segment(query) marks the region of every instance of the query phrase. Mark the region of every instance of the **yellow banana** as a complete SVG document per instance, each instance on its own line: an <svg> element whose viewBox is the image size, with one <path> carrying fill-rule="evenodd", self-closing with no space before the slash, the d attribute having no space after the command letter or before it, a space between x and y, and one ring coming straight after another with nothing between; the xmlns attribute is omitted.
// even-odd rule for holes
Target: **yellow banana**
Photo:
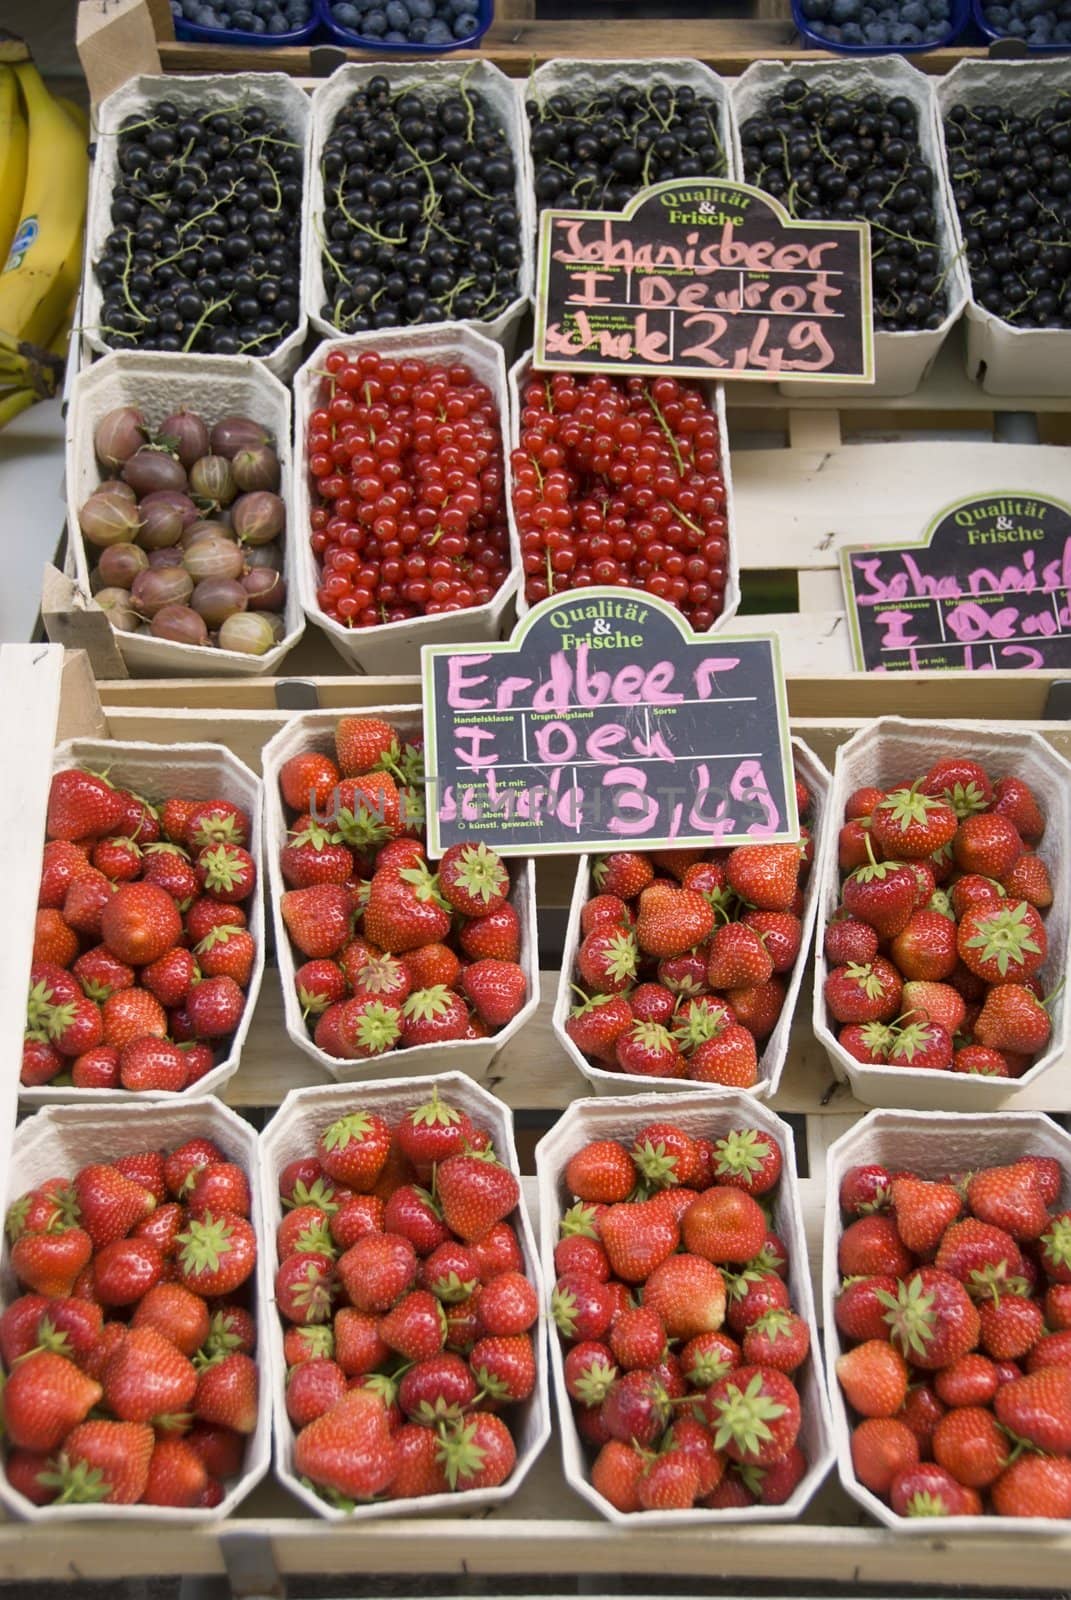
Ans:
<svg viewBox="0 0 1071 1600"><path fill-rule="evenodd" d="M7 262L0 276L0 330L18 343L46 345L60 324L80 277L87 192L88 160L85 139L66 112L48 92L31 60L23 60L13 66L26 108L29 127L29 154L21 218Z"/></svg>
<svg viewBox="0 0 1071 1600"><path fill-rule="evenodd" d="M12 67L0 62L0 265L5 262L21 215L27 163L28 131L17 80Z"/></svg>
<svg viewBox="0 0 1071 1600"><path fill-rule="evenodd" d="M33 404L37 397L31 389L14 389L0 396L0 428Z"/></svg>

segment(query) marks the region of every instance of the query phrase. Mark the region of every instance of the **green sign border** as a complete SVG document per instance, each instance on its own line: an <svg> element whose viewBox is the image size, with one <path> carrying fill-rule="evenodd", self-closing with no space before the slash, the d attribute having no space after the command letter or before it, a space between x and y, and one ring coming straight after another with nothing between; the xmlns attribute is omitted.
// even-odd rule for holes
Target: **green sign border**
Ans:
<svg viewBox="0 0 1071 1600"><path fill-rule="evenodd" d="M870 226L865 222L803 220L794 218L778 200L755 186L727 179L691 178L674 181L669 179L639 191L622 212L545 210L539 215L538 250L534 296L533 370L554 372L633 373L726 382L874 383L876 375L874 340ZM861 265L860 306L862 321L864 372L793 373L711 369L708 374L698 367L625 362L572 361L545 357L550 256L550 234L554 219L565 218L575 221L629 220L642 205L664 191L714 186L758 198L791 228L824 232L851 232L859 237Z"/></svg>
<svg viewBox="0 0 1071 1600"><path fill-rule="evenodd" d="M618 600L632 596L657 610L675 625L685 643L706 644L766 643L770 646L778 720L778 737L787 807L786 828L757 840L754 835L722 836L715 841L708 835L683 835L632 840L632 847L645 851L663 848L718 848L744 843L797 843L801 835L796 801L787 692L778 637L773 634L726 635L719 632L695 633L681 613L667 602L644 591L608 586L594 586L541 600L516 624L509 639L465 644L428 644L421 647L421 668L426 772L438 778L436 696L433 664L436 659L464 654L515 654L528 631L548 613L570 603L583 604L609 599ZM621 837L585 838L572 850L564 840L546 844L491 844L503 856L576 855L622 848ZM429 856L437 859L442 853L437 804L427 805L427 847Z"/></svg>
<svg viewBox="0 0 1071 1600"><path fill-rule="evenodd" d="M939 524L951 513L964 507L975 505L981 500L1011 496L1049 503L1060 508L1071 518L1071 504L1052 494L1030 490L1001 488L989 490L948 503L931 518L919 539L914 541L899 540L844 546L838 552L853 659L857 671L872 673L879 669L867 666L859 626L858 603L851 557L855 555L900 550L907 551L929 549ZM974 674L974 669L957 666L903 669L906 674L914 670Z"/></svg>

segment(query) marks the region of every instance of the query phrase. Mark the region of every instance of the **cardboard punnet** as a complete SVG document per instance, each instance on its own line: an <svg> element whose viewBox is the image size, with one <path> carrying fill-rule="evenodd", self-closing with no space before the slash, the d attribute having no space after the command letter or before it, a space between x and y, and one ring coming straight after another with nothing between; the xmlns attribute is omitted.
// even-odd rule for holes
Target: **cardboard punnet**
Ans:
<svg viewBox="0 0 1071 1600"><path fill-rule="evenodd" d="M91 174L87 221L82 333L91 350L104 354L111 349L101 325L103 296L93 268L112 229L111 212L113 190L118 170L118 134L125 116L150 112L153 105L167 99L181 110L229 110L240 104L254 104L281 121L303 155L306 192L311 170L309 162L310 103L308 95L285 73L254 72L196 76L141 74L130 78L101 101L94 111L96 155ZM270 353L260 358L270 371L286 380L296 367L307 332L303 306L295 329ZM300 270L302 257L301 242L293 270ZM303 207L301 229L303 241L306 213Z"/></svg>
<svg viewBox="0 0 1071 1600"><path fill-rule="evenodd" d="M1004 1079L942 1070L866 1064L857 1061L838 1042L825 1005L823 986L830 969L823 948L824 927L841 900L837 844L847 798L856 787L874 784L882 788L914 780L950 751L949 725L888 717L875 720L839 747L817 868L820 888L817 917L813 1017L815 1035L827 1052L836 1077L850 1082L854 1094L863 1104L946 1111L982 1111L1013 1101L1017 1091L1037 1083L1042 1074L1071 1071L1066 1058L1071 1037L1071 1005L1064 986L1051 1002L1052 1034L1049 1044L1021 1079ZM974 722L955 723L955 751L979 761L994 780L1007 775L1018 775L1034 790L1046 820L1045 833L1037 852L1046 864L1054 885L1066 879L1066 863L1071 846L1071 765L1035 732ZM1071 974L1071 927L1064 897L1059 895L1044 916L1049 952L1039 974L1048 994Z"/></svg>
<svg viewBox="0 0 1071 1600"><path fill-rule="evenodd" d="M514 1142L512 1115L507 1107L463 1073L447 1071L435 1076L321 1086L290 1091L260 1137L260 1172L266 1221L260 1258L261 1294L266 1305L274 1299L275 1237L282 1213L278 1190L279 1175L287 1163L314 1152L319 1134L336 1119L358 1109L374 1111L395 1127L409 1109L425 1101L433 1084L447 1103L467 1113L475 1124L490 1130L498 1158L519 1178L519 1164ZM375 1517L424 1514L448 1517L508 1500L521 1483L551 1436L543 1286L534 1235L523 1199L509 1220L517 1231L526 1274L540 1295L540 1316L531 1331L537 1366L536 1388L530 1398L514 1409L508 1421L517 1447L517 1462L508 1480L498 1488L374 1502L347 1513L329 1504L295 1474L293 1460L294 1432L285 1407L286 1370L282 1321L276 1314L265 1318L264 1336L269 1355L274 1405L275 1470L280 1482L310 1510L329 1520L365 1520Z"/></svg>
<svg viewBox="0 0 1071 1600"><path fill-rule="evenodd" d="M801 1396L802 1420L798 1443L808 1459L808 1471L791 1496L782 1505L760 1505L717 1511L698 1507L684 1511L621 1513L590 1484L590 1466L575 1425L564 1376L563 1346L553 1326L550 1330L551 1363L565 1475L570 1487L612 1523L635 1529L672 1528L699 1523L715 1528L726 1523L796 1520L825 1476L833 1459L829 1415L818 1347L819 1343L797 1181L793 1135L787 1124L748 1095L724 1091L715 1097L695 1091L669 1097L661 1095L575 1100L536 1148L540 1243L544 1274L548 1286L555 1282L554 1252L560 1216L572 1200L562 1178L568 1160L590 1140L619 1139L626 1144L651 1121L670 1121L693 1137L719 1138L734 1129L754 1128L771 1137L781 1149L784 1169L773 1195L771 1226L783 1241L789 1256L788 1282L793 1305L807 1322L811 1333L811 1353L794 1377Z"/></svg>
<svg viewBox="0 0 1071 1600"><path fill-rule="evenodd" d="M837 1249L844 1226L837 1198L843 1177L851 1166L876 1163L896 1171L909 1170L927 1180L986 1166L1010 1164L1027 1155L1057 1158L1063 1171L1063 1187L1055 1211L1071 1207L1071 1135L1040 1112L1001 1111L988 1114L958 1114L875 1110L866 1115L828 1148L826 1159L826 1192L822 1268L822 1299L826 1370L838 1474L844 1489L877 1520L904 1536L984 1535L1005 1532L1010 1524L1000 1516L901 1517L856 1478L851 1455L852 1421L836 1375L836 1360L849 1346L836 1327L835 1306L841 1283ZM1071 1519L1017 1518L1013 1523L1017 1536L1065 1539L1071 1534Z"/></svg>
<svg viewBox="0 0 1071 1600"><path fill-rule="evenodd" d="M423 644L466 644L499 638L511 625L519 571L513 520L507 418L509 394L502 348L469 325L456 323L418 329L396 329L338 339L321 345L294 377L296 455L292 522L299 532L293 557L300 600L309 621L321 630L351 669L375 675L420 674ZM368 628L349 628L327 617L318 604L319 564L308 539L312 502L307 443L310 415L320 404L326 355L336 351L358 355L367 349L398 361L410 357L431 362L464 362L475 378L493 393L498 408L503 450L503 490L510 537L511 570L489 603L462 611L430 615Z"/></svg>
<svg viewBox="0 0 1071 1600"><path fill-rule="evenodd" d="M967 373L972 380L980 378L984 392L998 395L1071 395L1071 330L1065 327L1020 328L993 314L975 299L968 274L966 279ZM935 80L939 121L944 119L954 105L1001 105L1016 113L1032 115L1065 99L1071 91L1071 59L1063 53L1042 59L1016 60L987 59L959 62L951 71ZM967 255L961 227L952 198L948 143L941 137L943 176L953 222L957 249Z"/></svg>
<svg viewBox="0 0 1071 1600"><path fill-rule="evenodd" d="M338 1060L317 1047L301 1010L293 976L304 958L294 952L281 912L281 896L288 889L279 866L279 852L287 839L288 821L279 789L279 769L293 755L310 749L334 756L334 729L340 715L339 711L317 711L296 716L264 746L265 840L268 885L274 920L276 956L283 993L286 1030L290 1039L332 1077L349 1081L397 1072L401 1076L431 1075L453 1067L477 1079L484 1077L496 1055L536 1011L540 996L534 866L530 860L509 864L512 883L510 898L521 920L520 963L527 979L527 999L515 1018L491 1037L474 1041L456 1040L434 1045L399 1048L365 1061ZM418 707L361 708L356 714L384 718L394 726L404 740L422 736L422 713Z"/></svg>
<svg viewBox="0 0 1071 1600"><path fill-rule="evenodd" d="M815 806L811 824L815 853L805 894L800 950L788 980L783 1007L777 1024L760 1051L758 1081L750 1093L761 1100L776 1093L788 1051L792 1021L810 951L818 900L819 867L818 854L830 789L830 774L800 737L792 737L794 765L814 796ZM696 1083L682 1077L658 1079L633 1076L596 1065L584 1055L568 1034L565 1026L574 1002L575 959L582 937L580 918L583 906L595 891L591 874L595 859L588 854L579 858L552 1022L559 1044L592 1085L594 1093L611 1095L691 1092L696 1094L725 1092L720 1085Z"/></svg>
<svg viewBox="0 0 1071 1600"><path fill-rule="evenodd" d="M931 79L895 54L877 57L811 61L760 61L752 63L734 84L731 97L736 160L740 173L744 171L739 126L760 111L789 79L803 79L811 89L856 95L871 88L887 96L906 96L918 109L918 136L922 155L933 174L937 245L948 303L946 313L938 328L931 330L873 332L876 370L874 385L809 383L804 379L782 382L777 388L787 397L823 396L834 402L838 396L886 397L914 394L931 367L949 331L964 309L968 289L949 194L944 184L935 94Z"/></svg>
<svg viewBox="0 0 1071 1600"><path fill-rule="evenodd" d="M208 1137L246 1173L252 1195L251 1219L258 1239L258 1257L265 1253L266 1230L259 1175L257 1136L250 1124L214 1098L180 1102L174 1097L170 1104L140 1104L120 1109L114 1106L49 1106L22 1123L16 1134L7 1175L5 1205L45 1180L58 1176L73 1177L82 1166L149 1149L173 1150L194 1137ZM271 1453L271 1375L266 1347L268 1325L274 1319L270 1293L263 1297L259 1263L252 1280L258 1336L256 1358L259 1375L258 1417L254 1432L248 1437L242 1475L226 1484L226 1494L218 1507L202 1510L139 1505L79 1504L36 1507L9 1484L0 1464L0 1501L13 1515L42 1525L62 1520L182 1523L210 1522L229 1516L269 1469ZM0 1269L0 1298L5 1306L20 1292L10 1262L10 1247L5 1238Z"/></svg>
<svg viewBox="0 0 1071 1600"><path fill-rule="evenodd" d="M69 551L75 578L84 596L91 596L91 554L79 528L78 511L107 474L99 465L93 448L96 426L111 409L136 405L154 428L183 406L200 414L209 427L227 415L248 415L269 431L280 462L280 495L286 506L290 525L283 539L283 575L287 582L284 636L265 655L253 656L235 651L190 645L114 628L113 639L131 676L231 677L273 675L302 634L304 623L297 583L297 547L308 543L304 524L296 521L292 466L290 394L282 382L253 357L188 356L162 352L115 352L83 370L76 379L66 421L66 479Z"/></svg>
<svg viewBox="0 0 1071 1600"><path fill-rule="evenodd" d="M181 1092L114 1089L92 1089L47 1085L19 1088L20 1100L32 1104L51 1103L108 1104L111 1109L150 1101L180 1103L215 1094L236 1072L256 1004L263 972L265 934L262 883L263 808L261 780L224 746L211 744L186 744L169 747L145 743L118 743L105 740L75 739L59 744L54 755L53 772L80 765L107 774L112 784L129 787L155 804L169 798L230 800L249 814L252 834L247 848L257 864L258 885L247 907L248 924L257 949L242 1018L223 1056L205 1076ZM35 855L35 873L40 874L40 854Z"/></svg>
<svg viewBox="0 0 1071 1600"><path fill-rule="evenodd" d="M509 348L516 336L518 324L528 305L533 287L534 205L527 177L524 112L511 80L492 64L479 58L462 63L448 60L351 62L335 70L312 95L311 150L305 194L304 254L302 276L304 309L312 326L331 339L343 334L325 311L326 293L323 268L325 195L321 156L338 114L372 77L386 78L395 94L412 88L438 98L460 90L480 92L499 116L516 163L515 195L521 255L516 298L492 320L471 319L468 325Z"/></svg>

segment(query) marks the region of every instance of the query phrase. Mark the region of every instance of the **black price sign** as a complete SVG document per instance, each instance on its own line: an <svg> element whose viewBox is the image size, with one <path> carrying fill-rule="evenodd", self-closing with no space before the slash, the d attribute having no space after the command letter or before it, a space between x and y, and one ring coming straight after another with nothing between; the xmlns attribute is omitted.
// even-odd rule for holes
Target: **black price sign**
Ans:
<svg viewBox="0 0 1071 1600"><path fill-rule="evenodd" d="M874 363L869 231L867 223L794 220L774 198L751 186L710 178L661 183L638 193L623 213L545 210L540 217L534 365L537 370L595 370L774 381L788 377L873 383Z"/></svg>
<svg viewBox="0 0 1071 1600"><path fill-rule="evenodd" d="M422 651L429 854L437 856L456 841L482 840L504 854L529 855L633 847L718 846L750 841L792 841L799 837L785 692L776 638L696 636L675 609L656 598L617 588L593 588L542 601L518 625L510 641L476 646L428 645Z"/></svg>
<svg viewBox="0 0 1071 1600"><path fill-rule="evenodd" d="M1065 669L1071 667L1071 505L1024 491L997 491L948 506L932 521L921 543L844 548L840 553L856 666L873 671Z"/></svg>

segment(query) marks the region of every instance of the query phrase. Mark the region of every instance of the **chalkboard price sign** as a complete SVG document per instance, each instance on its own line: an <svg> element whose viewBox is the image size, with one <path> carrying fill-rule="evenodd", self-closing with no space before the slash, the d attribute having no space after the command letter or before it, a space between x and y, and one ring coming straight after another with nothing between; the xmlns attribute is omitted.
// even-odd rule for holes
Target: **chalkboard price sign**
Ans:
<svg viewBox="0 0 1071 1600"><path fill-rule="evenodd" d="M1071 504L1025 491L1000 490L946 507L930 524L921 543L844 548L840 554L857 667L874 671L1071 669Z"/></svg>
<svg viewBox="0 0 1071 1600"><path fill-rule="evenodd" d="M623 847L720 846L749 840L788 841L799 838L785 695L776 638L696 636L675 609L654 597L618 588L593 588L542 601L518 625L511 640L466 648L431 644L422 650L429 852L434 856L462 840L482 840L504 854L536 855Z"/></svg>
<svg viewBox="0 0 1071 1600"><path fill-rule="evenodd" d="M819 381L874 381L869 225L849 222L797 221L772 197L749 185L709 178L660 183L639 193L623 213L545 210L540 219L534 363L535 369L618 371L772 381L790 377Z"/></svg>

